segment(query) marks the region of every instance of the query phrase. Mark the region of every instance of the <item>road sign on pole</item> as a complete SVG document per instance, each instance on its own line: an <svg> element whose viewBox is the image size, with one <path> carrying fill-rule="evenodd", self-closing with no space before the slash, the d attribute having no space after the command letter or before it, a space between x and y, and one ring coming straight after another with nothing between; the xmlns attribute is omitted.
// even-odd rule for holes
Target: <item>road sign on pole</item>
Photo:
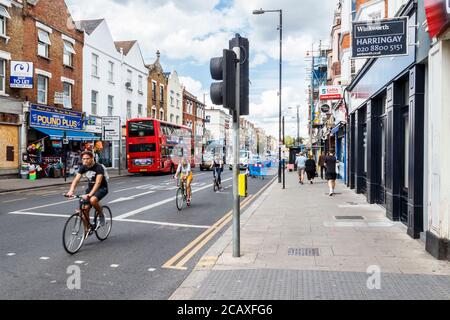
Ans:
<svg viewBox="0 0 450 320"><path fill-rule="evenodd" d="M119 141L120 139L120 127L121 129L120 122L120 117L116 117L112 116L110 117L102 117L102 140L105 141Z"/></svg>

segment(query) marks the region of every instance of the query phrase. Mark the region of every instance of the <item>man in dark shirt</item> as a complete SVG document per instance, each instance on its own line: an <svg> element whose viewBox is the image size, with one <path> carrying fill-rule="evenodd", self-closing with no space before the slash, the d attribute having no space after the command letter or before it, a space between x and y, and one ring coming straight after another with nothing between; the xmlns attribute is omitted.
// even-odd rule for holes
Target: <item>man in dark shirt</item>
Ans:
<svg viewBox="0 0 450 320"><path fill-rule="evenodd" d="M84 173L88 180L88 187L86 190L86 195L83 196L83 199L89 202L96 210L98 214L100 226L105 226L105 216L103 215L102 208L99 201L108 194L108 186L105 169L102 165L95 162L93 152L85 151L81 153L81 157L83 165L81 166L79 171L73 181L69 191L65 196L72 197L74 194L75 189ZM88 222L90 217L86 217Z"/></svg>
<svg viewBox="0 0 450 320"><path fill-rule="evenodd" d="M336 166L339 161L337 161L336 157L335 157L333 152L329 152L329 154L326 158L325 156L326 175L325 174L327 181L328 179L329 192L329 196L332 196L334 193L334 191L336 183L336 177L337 175L336 170Z"/></svg>
<svg viewBox="0 0 450 320"><path fill-rule="evenodd" d="M326 171L325 163L325 159L326 157L323 151L319 157L319 161L317 162L319 162L321 177L322 181L324 178L324 174L323 176L324 171Z"/></svg>

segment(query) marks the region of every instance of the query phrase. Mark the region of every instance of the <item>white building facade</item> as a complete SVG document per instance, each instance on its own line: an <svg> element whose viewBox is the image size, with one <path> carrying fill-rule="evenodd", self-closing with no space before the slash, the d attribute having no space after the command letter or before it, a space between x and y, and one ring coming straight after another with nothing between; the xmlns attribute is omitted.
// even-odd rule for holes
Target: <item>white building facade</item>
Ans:
<svg viewBox="0 0 450 320"><path fill-rule="evenodd" d="M174 124L181 125L183 124L183 88L178 76L178 73L174 70L168 75L167 98L167 121Z"/></svg>
<svg viewBox="0 0 450 320"><path fill-rule="evenodd" d="M77 26L85 32L85 45L83 51L83 110L88 118L98 124L92 128L94 133L101 134L98 129L101 125L101 117L108 116L120 116L122 128L124 127L127 119L137 117L147 117L147 111L146 105L147 99L147 84L148 70L145 66L139 46L136 41L130 41L114 42L112 35L105 20L85 20L77 22ZM117 169L119 161L119 141L112 142L102 141L103 150L100 154L100 161L106 165ZM122 143L122 165L125 161L125 142L123 138Z"/></svg>

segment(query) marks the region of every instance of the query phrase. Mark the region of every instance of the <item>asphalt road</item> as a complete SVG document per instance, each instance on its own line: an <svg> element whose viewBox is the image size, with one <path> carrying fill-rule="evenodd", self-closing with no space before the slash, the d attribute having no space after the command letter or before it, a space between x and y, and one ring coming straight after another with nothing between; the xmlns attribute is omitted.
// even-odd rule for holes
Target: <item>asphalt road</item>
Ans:
<svg viewBox="0 0 450 320"><path fill-rule="evenodd" d="M0 194L0 299L167 299L176 290L211 244L230 226L230 220L225 217L232 209L232 188L231 171L225 170L222 177L224 190L214 193L212 186L212 172L200 172L197 168L194 172L192 206L179 212L175 204L176 185L170 175L148 176L129 176L111 180L108 196L101 202L111 208L114 219L111 233L107 241L101 242L93 236L87 239L79 252L74 255L67 254L62 245L62 231L65 222L77 207L77 200L68 200L61 195L68 190L68 186L62 186ZM249 200L243 200L243 204L252 202L260 190L271 180L270 176L265 179L248 179ZM84 183L78 190L80 194L86 188Z"/></svg>

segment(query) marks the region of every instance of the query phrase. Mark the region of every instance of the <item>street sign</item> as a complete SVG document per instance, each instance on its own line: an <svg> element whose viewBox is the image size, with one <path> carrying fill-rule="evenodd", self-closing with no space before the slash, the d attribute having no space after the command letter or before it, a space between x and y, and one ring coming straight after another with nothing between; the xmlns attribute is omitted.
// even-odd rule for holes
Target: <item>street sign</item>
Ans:
<svg viewBox="0 0 450 320"><path fill-rule="evenodd" d="M338 100L342 99L343 95L343 93L342 86L320 86L319 91L319 99L322 100Z"/></svg>
<svg viewBox="0 0 450 320"><path fill-rule="evenodd" d="M352 58L366 58L408 55L408 50L407 36L408 30L408 17L395 17L397 18L369 21L360 21L352 23Z"/></svg>
<svg viewBox="0 0 450 320"><path fill-rule="evenodd" d="M120 117L116 117L112 116L110 117L102 117L102 140L105 141L120 141L121 131L120 121Z"/></svg>
<svg viewBox="0 0 450 320"><path fill-rule="evenodd" d="M11 75L10 76L10 88L14 88L31 89L33 88L33 73L34 71L32 62L16 61L11 61L10 65L11 67L10 71Z"/></svg>

